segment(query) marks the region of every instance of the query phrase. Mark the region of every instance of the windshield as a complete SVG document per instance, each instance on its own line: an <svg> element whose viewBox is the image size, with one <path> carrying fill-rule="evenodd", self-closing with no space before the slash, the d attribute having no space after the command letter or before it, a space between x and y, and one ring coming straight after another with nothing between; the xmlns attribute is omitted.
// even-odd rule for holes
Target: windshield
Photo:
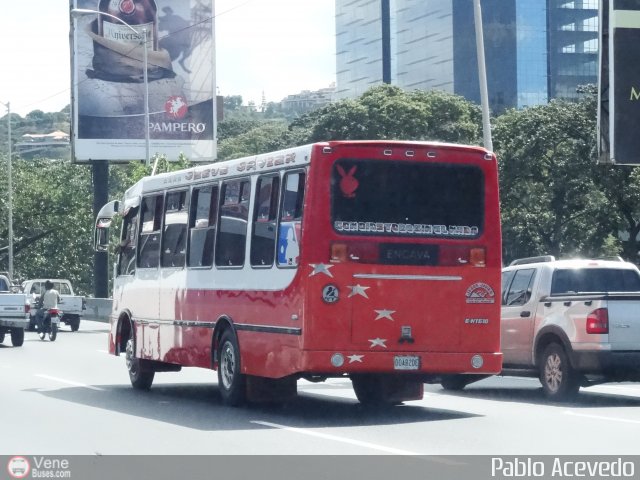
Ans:
<svg viewBox="0 0 640 480"><path fill-rule="evenodd" d="M636 271L625 269L601 268L586 268L584 269L570 269L556 270L553 275L551 290L551 295L556 295L568 293L591 292L623 292L640 291L640 277Z"/></svg>
<svg viewBox="0 0 640 480"><path fill-rule="evenodd" d="M425 237L453 237L476 238L481 234L484 217L484 176L480 168L474 166L410 162L370 160L350 160L344 159L336 162L333 169L331 181L331 212L334 229L343 234Z"/></svg>

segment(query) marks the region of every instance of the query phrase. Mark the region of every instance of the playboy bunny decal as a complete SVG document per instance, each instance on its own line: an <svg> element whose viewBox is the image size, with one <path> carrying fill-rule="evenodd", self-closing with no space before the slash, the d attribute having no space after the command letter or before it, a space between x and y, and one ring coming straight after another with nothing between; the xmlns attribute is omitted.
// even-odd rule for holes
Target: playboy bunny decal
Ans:
<svg viewBox="0 0 640 480"><path fill-rule="evenodd" d="M358 181L354 176L358 166L354 166L348 171L350 172L345 172L344 168L340 165L336 165L337 170L341 177L339 185L341 191L346 198L355 198L355 192L359 185Z"/></svg>

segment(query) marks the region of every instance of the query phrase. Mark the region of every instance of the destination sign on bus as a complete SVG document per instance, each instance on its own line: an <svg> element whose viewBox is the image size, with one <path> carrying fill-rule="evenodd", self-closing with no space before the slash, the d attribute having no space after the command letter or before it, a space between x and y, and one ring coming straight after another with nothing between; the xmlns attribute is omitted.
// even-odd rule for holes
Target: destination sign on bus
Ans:
<svg viewBox="0 0 640 480"><path fill-rule="evenodd" d="M477 236L480 229L476 226L471 227L467 226L456 226L417 224L390 223L378 222L361 222L335 221L334 226L335 230L341 232L381 233L416 235L452 236L465 237L473 237Z"/></svg>

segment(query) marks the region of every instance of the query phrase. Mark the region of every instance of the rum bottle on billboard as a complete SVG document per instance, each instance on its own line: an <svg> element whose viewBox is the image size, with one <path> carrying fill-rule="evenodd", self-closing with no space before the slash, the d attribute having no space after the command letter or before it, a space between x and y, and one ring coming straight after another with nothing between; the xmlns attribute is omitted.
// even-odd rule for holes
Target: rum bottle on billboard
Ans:
<svg viewBox="0 0 640 480"><path fill-rule="evenodd" d="M99 10L102 14L98 16L94 32L98 38L94 38L93 70L89 75L103 80L130 83L138 83L143 82L144 73L143 60L145 47L141 41L146 30L146 47L149 53L159 53L158 43L157 8L155 0L100 0ZM166 54L154 57L153 61L148 62L148 79L152 80L173 76L170 59Z"/></svg>
<svg viewBox="0 0 640 480"><path fill-rule="evenodd" d="M140 43L140 36L136 36L123 22L129 25L141 35L146 28L148 46L150 50L158 51L157 18L157 7L154 0L101 0L99 4L99 11L109 15L100 15L98 19L98 34L109 40L115 41L120 43L136 45ZM113 17L120 19L121 23Z"/></svg>

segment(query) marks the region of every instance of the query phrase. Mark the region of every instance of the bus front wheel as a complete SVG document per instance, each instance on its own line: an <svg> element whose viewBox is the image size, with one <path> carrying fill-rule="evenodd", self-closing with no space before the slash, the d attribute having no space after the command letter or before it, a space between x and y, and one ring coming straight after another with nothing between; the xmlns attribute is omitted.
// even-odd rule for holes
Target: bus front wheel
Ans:
<svg viewBox="0 0 640 480"><path fill-rule="evenodd" d="M246 402L246 379L245 375L241 374L240 361L240 353L238 343L236 336L232 330L228 329L222 334L218 349L218 383L223 403L232 406L237 406Z"/></svg>

